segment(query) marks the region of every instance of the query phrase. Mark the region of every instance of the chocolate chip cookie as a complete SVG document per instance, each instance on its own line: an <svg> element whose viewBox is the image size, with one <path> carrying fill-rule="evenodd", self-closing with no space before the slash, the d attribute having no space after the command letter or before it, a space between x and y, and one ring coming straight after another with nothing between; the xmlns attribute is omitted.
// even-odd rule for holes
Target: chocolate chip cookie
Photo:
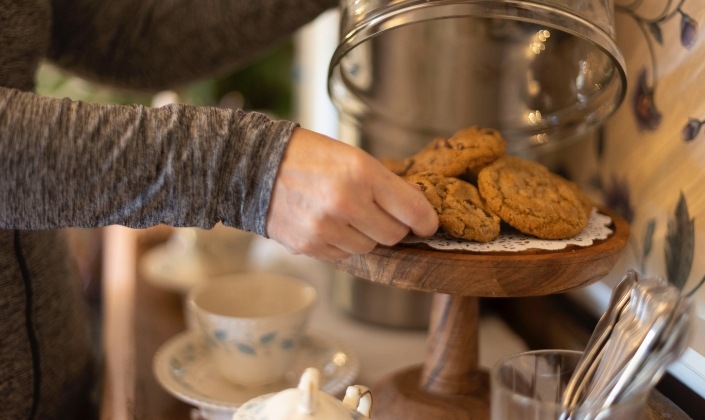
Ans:
<svg viewBox="0 0 705 420"><path fill-rule="evenodd" d="M465 177L474 178L482 168L504 154L506 150L506 142L497 130L474 126L458 131L450 137L437 137L423 149L405 160L400 166L406 170L400 175L410 175L428 171L449 177Z"/></svg>
<svg viewBox="0 0 705 420"><path fill-rule="evenodd" d="M572 237L581 232L588 224L588 215L580 198L566 180L551 172L544 166L539 163L508 155L498 159L484 168L479 172L477 181L480 194L487 204L488 208L511 226L524 233L545 239L564 239Z"/></svg>
<svg viewBox="0 0 705 420"><path fill-rule="evenodd" d="M432 172L421 172L404 178L419 185L429 201L438 214L440 227L447 233L453 237L480 242L489 242L499 237L501 220L486 207L476 187L469 183L453 177L445 177Z"/></svg>

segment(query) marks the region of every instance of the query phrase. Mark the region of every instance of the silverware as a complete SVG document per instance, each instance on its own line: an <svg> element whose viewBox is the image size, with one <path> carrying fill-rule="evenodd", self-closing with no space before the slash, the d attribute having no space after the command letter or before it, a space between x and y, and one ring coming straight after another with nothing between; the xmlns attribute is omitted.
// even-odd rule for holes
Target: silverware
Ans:
<svg viewBox="0 0 705 420"><path fill-rule="evenodd" d="M692 306L688 298L662 278L639 280L637 274L630 270L615 288L607 310L598 323L579 363L565 388L562 400L564 407L560 420L575 419L576 409L580 410L580 417L586 419L595 418L595 414L615 404L643 394L656 384L670 364L680 357L687 347L691 332Z"/></svg>
<svg viewBox="0 0 705 420"><path fill-rule="evenodd" d="M668 366L675 361L684 353L688 346L689 340L692 334L692 303L684 298L682 303L678 305L678 309L673 313L666 328L662 334L663 339L660 344L660 348L656 349L647 361L641 367L629 388L624 394L623 399L627 400L656 385L665 372Z"/></svg>
<svg viewBox="0 0 705 420"><path fill-rule="evenodd" d="M560 419L568 419L593 376L598 365L595 361L602 357L605 345L629 301L630 293L638 279L635 271L629 270L616 286L607 309L598 322L582 356L564 391L563 398L563 404L566 408Z"/></svg>

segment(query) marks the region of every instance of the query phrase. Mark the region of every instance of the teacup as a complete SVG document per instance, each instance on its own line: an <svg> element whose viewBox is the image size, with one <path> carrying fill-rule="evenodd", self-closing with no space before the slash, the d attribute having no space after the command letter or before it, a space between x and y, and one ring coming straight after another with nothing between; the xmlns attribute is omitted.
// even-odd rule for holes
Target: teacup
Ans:
<svg viewBox="0 0 705 420"><path fill-rule="evenodd" d="M207 340L209 351L220 374L233 384L251 387L269 384L283 379L295 360L302 336L305 332L310 314L317 297L315 289L304 280L288 275L260 272L227 275L212 279L191 289L187 298L187 306L192 327Z"/></svg>

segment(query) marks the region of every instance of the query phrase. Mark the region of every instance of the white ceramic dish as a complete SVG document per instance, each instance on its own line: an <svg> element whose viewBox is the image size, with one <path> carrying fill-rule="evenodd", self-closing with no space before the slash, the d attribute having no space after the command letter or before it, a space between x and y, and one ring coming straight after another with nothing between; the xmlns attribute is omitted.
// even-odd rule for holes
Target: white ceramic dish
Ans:
<svg viewBox="0 0 705 420"><path fill-rule="evenodd" d="M174 251L167 246L164 245L155 247L146 252L144 256L140 259L140 271L143 278L151 284L158 287L185 295L192 287L205 281L208 277L201 259L196 252L183 253L177 256Z"/></svg>
<svg viewBox="0 0 705 420"><path fill-rule="evenodd" d="M151 248L140 260L140 274L148 282L155 286L185 295L191 288L213 277L247 270L250 244L256 235L218 224L213 228L209 230L193 228L178 228L164 244Z"/></svg>
<svg viewBox="0 0 705 420"><path fill-rule="evenodd" d="M154 355L153 370L157 380L164 389L175 397L198 408L198 416L203 419L212 420L230 419L239 406L254 397L295 387L303 371L308 367L315 367L321 371L321 390L334 395L342 394L349 385L356 379L359 372L359 358L347 345L336 339L321 333L309 333L304 338L300 354L284 380L273 384L252 388L239 386L229 383L219 375L210 355L207 351L205 342L194 332L184 332L168 340Z"/></svg>

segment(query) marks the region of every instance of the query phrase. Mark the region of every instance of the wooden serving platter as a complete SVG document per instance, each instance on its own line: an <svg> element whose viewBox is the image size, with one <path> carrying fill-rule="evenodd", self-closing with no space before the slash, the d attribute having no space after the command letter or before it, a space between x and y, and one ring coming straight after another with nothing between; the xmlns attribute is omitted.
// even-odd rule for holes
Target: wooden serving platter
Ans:
<svg viewBox="0 0 705 420"><path fill-rule="evenodd" d="M613 235L586 247L571 246L561 250L540 250L509 253L480 253L443 251L405 244L401 244L391 247L379 246L369 254L355 255L337 264L339 269L372 281L406 289L465 296L488 297L514 297L548 295L586 286L604 277L614 265L628 241L630 229L628 223L616 213L607 209L600 209L601 213L608 215L612 220Z"/></svg>

